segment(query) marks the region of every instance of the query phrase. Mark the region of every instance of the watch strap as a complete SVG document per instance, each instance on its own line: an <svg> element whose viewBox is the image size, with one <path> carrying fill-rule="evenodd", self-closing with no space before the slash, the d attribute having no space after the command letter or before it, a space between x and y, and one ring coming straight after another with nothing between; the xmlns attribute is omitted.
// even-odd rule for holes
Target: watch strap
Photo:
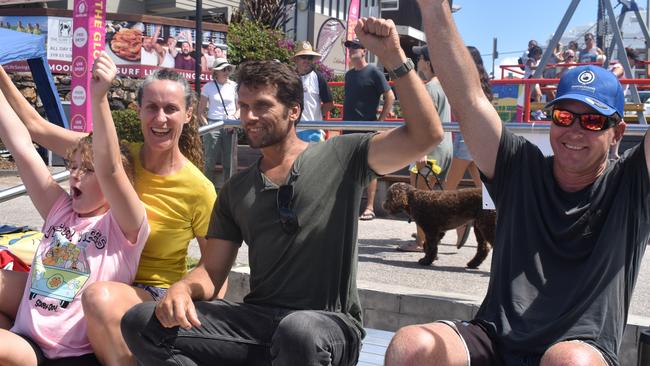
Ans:
<svg viewBox="0 0 650 366"><path fill-rule="evenodd" d="M415 68L415 66L413 62L410 58L406 58L406 61L397 67L393 69L388 71L389 75L392 80L394 80L403 76Z"/></svg>

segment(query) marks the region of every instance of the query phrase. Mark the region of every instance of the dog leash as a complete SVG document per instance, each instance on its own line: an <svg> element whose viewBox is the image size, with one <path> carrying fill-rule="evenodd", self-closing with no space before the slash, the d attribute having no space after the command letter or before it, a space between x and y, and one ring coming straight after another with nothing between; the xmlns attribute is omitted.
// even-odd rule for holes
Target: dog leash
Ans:
<svg viewBox="0 0 650 366"><path fill-rule="evenodd" d="M424 180L429 190L433 190L433 188L430 184L428 179L431 174L433 174L433 176L436 180L436 183L440 190L445 190L443 184L440 179L438 175L433 171L433 163L431 160L427 160L425 164L429 167L428 171L425 175L421 173L420 169L417 170L415 182L417 188L418 178L421 176Z"/></svg>

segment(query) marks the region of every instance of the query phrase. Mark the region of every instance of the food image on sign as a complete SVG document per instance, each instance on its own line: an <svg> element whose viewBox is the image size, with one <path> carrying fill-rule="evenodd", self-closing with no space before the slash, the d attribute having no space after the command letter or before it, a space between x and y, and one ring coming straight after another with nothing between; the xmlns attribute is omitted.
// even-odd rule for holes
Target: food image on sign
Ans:
<svg viewBox="0 0 650 366"><path fill-rule="evenodd" d="M110 47L114 54L121 58L131 61L139 61L141 56L140 56L142 45L142 30L138 28L126 28L122 27L110 35Z"/></svg>

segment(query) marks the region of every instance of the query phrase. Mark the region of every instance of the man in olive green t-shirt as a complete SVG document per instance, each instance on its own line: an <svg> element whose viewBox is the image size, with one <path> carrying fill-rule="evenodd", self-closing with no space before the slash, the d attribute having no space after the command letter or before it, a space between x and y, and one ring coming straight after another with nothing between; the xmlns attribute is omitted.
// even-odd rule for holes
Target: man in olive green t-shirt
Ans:
<svg viewBox="0 0 650 366"><path fill-rule="evenodd" d="M402 104L407 126L376 134L358 134L336 137L324 142L309 144L298 139L295 129L302 107L303 91L299 76L285 64L268 61L253 61L242 64L238 72L239 100L242 124L250 145L261 150L262 156L258 162L235 176L223 187L213 213L206 250L199 265L183 279L172 286L158 304L150 303L132 308L122 321L122 329L130 349L141 363L155 365L166 363L248 365L310 365L315 364L356 365L363 333L361 311L356 284L357 256L357 211L363 188L374 177L397 170L430 151L442 138L443 131L431 99L399 45L399 39L393 21L361 18L356 28L358 36L396 76L395 85L403 98ZM220 300L210 301L225 280L243 240L249 246L250 282L251 291L241 304Z"/></svg>

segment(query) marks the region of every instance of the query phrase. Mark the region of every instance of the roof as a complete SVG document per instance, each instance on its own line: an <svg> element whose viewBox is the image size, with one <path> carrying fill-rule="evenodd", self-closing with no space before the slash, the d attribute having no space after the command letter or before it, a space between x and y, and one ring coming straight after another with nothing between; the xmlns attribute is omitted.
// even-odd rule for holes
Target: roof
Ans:
<svg viewBox="0 0 650 366"><path fill-rule="evenodd" d="M45 35L36 35L0 28L0 37L3 41L0 44L0 64L5 64L14 61L18 61L39 58L46 58Z"/></svg>

